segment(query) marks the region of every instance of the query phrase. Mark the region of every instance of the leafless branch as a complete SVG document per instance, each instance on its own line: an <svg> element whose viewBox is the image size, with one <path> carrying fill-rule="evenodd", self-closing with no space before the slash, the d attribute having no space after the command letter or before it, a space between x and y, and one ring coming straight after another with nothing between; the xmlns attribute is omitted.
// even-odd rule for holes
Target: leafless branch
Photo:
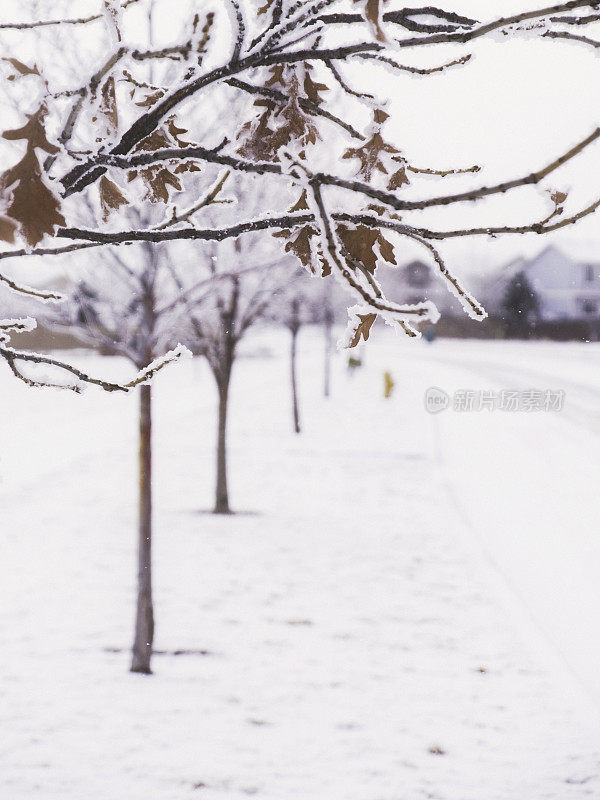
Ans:
<svg viewBox="0 0 600 800"><path fill-rule="evenodd" d="M600 48L600 41L594 40L588 37L574 34L568 31L547 31L543 34L543 38L548 38L568 40L574 41L588 45L589 45L595 48Z"/></svg>
<svg viewBox="0 0 600 800"><path fill-rule="evenodd" d="M0 30L29 30L39 28L55 26L82 25L101 20L104 18L102 13L84 17L25 22L5 23L0 23ZM139 2L139 0L124 0L121 7L125 9L135 3Z"/></svg>
<svg viewBox="0 0 600 800"><path fill-rule="evenodd" d="M179 346L143 369L132 380L125 383L116 383L93 377L70 364L52 357L32 352L18 350L0 343L0 357L4 359L15 376L31 387L44 388L56 388L67 389L76 393L80 393L82 389L81 384L95 385L108 392L127 392L139 385L150 381L154 376L158 372L168 364L177 360L187 351L185 347ZM19 367L19 363L51 366L76 378L79 383L62 384L29 377L22 372Z"/></svg>
<svg viewBox="0 0 600 800"><path fill-rule="evenodd" d="M413 66L400 64L395 61L391 58L375 53L358 53L355 57L364 60L370 60L383 63L397 70L417 75L425 76L444 71L454 66L463 65L472 59L472 55L469 54L441 65L428 68L421 68Z"/></svg>

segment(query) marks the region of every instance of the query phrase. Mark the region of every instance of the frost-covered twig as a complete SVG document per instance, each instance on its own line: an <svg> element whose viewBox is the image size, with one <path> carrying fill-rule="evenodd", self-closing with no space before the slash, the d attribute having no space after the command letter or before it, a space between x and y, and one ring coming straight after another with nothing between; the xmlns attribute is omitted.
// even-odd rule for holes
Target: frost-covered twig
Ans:
<svg viewBox="0 0 600 800"><path fill-rule="evenodd" d="M225 170L219 177L209 191L198 201L188 209L178 214L174 212L172 217L161 224L156 226L156 230L162 230L173 226L183 222L188 222L193 215L200 210L214 203L222 189L230 174L230 170Z"/></svg>
<svg viewBox="0 0 600 800"><path fill-rule="evenodd" d="M57 26L63 26L84 25L93 22L103 20L105 14L99 13L85 17L35 21L29 22L0 23L0 30L16 30L21 31L39 28ZM122 9L126 9L135 3L139 2L139 0L125 0L122 4Z"/></svg>
<svg viewBox="0 0 600 800"><path fill-rule="evenodd" d="M459 58L435 67L423 68L398 63L391 58L375 53L358 53L355 57L364 60L371 60L385 64L390 67L401 72L407 72L415 75L426 76L436 73L442 72L454 66L460 66L465 64L472 59L472 54L467 54Z"/></svg>
<svg viewBox="0 0 600 800"><path fill-rule="evenodd" d="M57 388L66 389L79 394L82 390L82 384L95 385L108 392L128 392L137 386L147 383L163 368L189 352L186 348L180 345L152 363L142 370L131 380L125 383L117 383L103 380L90 375L68 363L46 355L27 351L21 351L0 343L0 358L4 359L15 376L31 387L44 388ZM50 366L76 378L78 383L61 384L43 379L35 379L24 374L19 367L20 363Z"/></svg>
<svg viewBox="0 0 600 800"><path fill-rule="evenodd" d="M588 37L574 34L568 31L553 31L549 30L543 34L543 38L548 38L568 40L573 41L591 46L595 48L600 48L600 41L592 39Z"/></svg>

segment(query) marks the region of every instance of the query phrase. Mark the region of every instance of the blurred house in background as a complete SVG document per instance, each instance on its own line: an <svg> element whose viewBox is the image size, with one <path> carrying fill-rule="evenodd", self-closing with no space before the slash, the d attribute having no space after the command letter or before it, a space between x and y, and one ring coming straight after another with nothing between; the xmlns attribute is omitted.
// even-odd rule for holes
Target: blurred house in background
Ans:
<svg viewBox="0 0 600 800"><path fill-rule="evenodd" d="M554 246L549 246L531 260L519 258L501 268L484 287L485 296L480 298L490 314L502 316L505 310L504 304L508 289L511 283L519 273L524 274L537 299L537 322L580 321L599 324L600 318L600 261L582 260L564 253Z"/></svg>
<svg viewBox="0 0 600 800"><path fill-rule="evenodd" d="M467 277L465 281L467 287L485 307L490 316L481 323L468 317L433 264L418 259L396 266L381 265L377 271L377 277L389 299L402 303L417 303L427 300L433 301L442 315L436 326L421 326L426 336L466 338L546 338L564 340L600 340L600 253L596 259L594 248L588 251L574 243L569 243L569 254L551 245L532 258L518 258L487 275ZM16 295L0 286L0 317L35 316L40 324L33 333L13 336L13 345L42 351L86 346L52 321L54 306ZM347 306L358 301L333 277L325 281L307 277L302 288L305 320L313 324L331 323L341 327L347 323ZM67 293L70 287L68 277L57 275L43 287Z"/></svg>
<svg viewBox="0 0 600 800"><path fill-rule="evenodd" d="M433 266L420 260L413 260L405 264L395 267L381 266L377 273L377 277L381 282L387 296L397 302L413 304L429 300L435 304L443 317L447 316L464 315L461 304L449 290L447 282L443 279Z"/></svg>

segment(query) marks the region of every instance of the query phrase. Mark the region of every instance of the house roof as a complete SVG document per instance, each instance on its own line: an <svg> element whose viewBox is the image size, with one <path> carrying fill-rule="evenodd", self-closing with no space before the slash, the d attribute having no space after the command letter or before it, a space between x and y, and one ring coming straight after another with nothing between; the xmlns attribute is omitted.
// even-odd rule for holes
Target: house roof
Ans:
<svg viewBox="0 0 600 800"><path fill-rule="evenodd" d="M534 256L530 258L521 257L514 259L500 267L492 276L490 284L494 286L511 278L520 271L526 271L534 264L550 255L561 258L574 264L600 264L600 245L573 240L573 243L566 243L560 248L553 244L545 246Z"/></svg>

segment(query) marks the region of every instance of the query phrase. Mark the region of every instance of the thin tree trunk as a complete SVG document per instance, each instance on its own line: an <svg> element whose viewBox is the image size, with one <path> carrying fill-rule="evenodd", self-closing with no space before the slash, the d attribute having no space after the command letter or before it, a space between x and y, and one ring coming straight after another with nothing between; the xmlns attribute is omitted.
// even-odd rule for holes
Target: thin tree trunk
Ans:
<svg viewBox="0 0 600 800"><path fill-rule="evenodd" d="M291 356L290 360L291 372L291 384L292 396L293 414L294 430L296 434L301 432L299 413L299 409L297 388L296 367L296 349L298 331L298 327L293 327L291 330Z"/></svg>
<svg viewBox="0 0 600 800"><path fill-rule="evenodd" d="M330 395L331 369L332 343L332 335L333 313L328 301L328 304L325 310L324 322L325 344L325 360L324 383L324 397L328 398Z"/></svg>
<svg viewBox="0 0 600 800"><path fill-rule="evenodd" d="M135 628L135 635L132 653L131 672L151 674L150 666L154 632L154 620L152 594L152 564L151 555L152 533L152 465L151 432L152 423L151 410L151 385L142 385L140 389L139 466L139 510L137 606Z"/></svg>
<svg viewBox="0 0 600 800"><path fill-rule="evenodd" d="M229 373L218 387L219 400L218 409L217 461L217 470L216 493L214 512L216 514L227 514L231 513L229 505L227 477L227 444L226 440L227 428L228 401L230 377Z"/></svg>

